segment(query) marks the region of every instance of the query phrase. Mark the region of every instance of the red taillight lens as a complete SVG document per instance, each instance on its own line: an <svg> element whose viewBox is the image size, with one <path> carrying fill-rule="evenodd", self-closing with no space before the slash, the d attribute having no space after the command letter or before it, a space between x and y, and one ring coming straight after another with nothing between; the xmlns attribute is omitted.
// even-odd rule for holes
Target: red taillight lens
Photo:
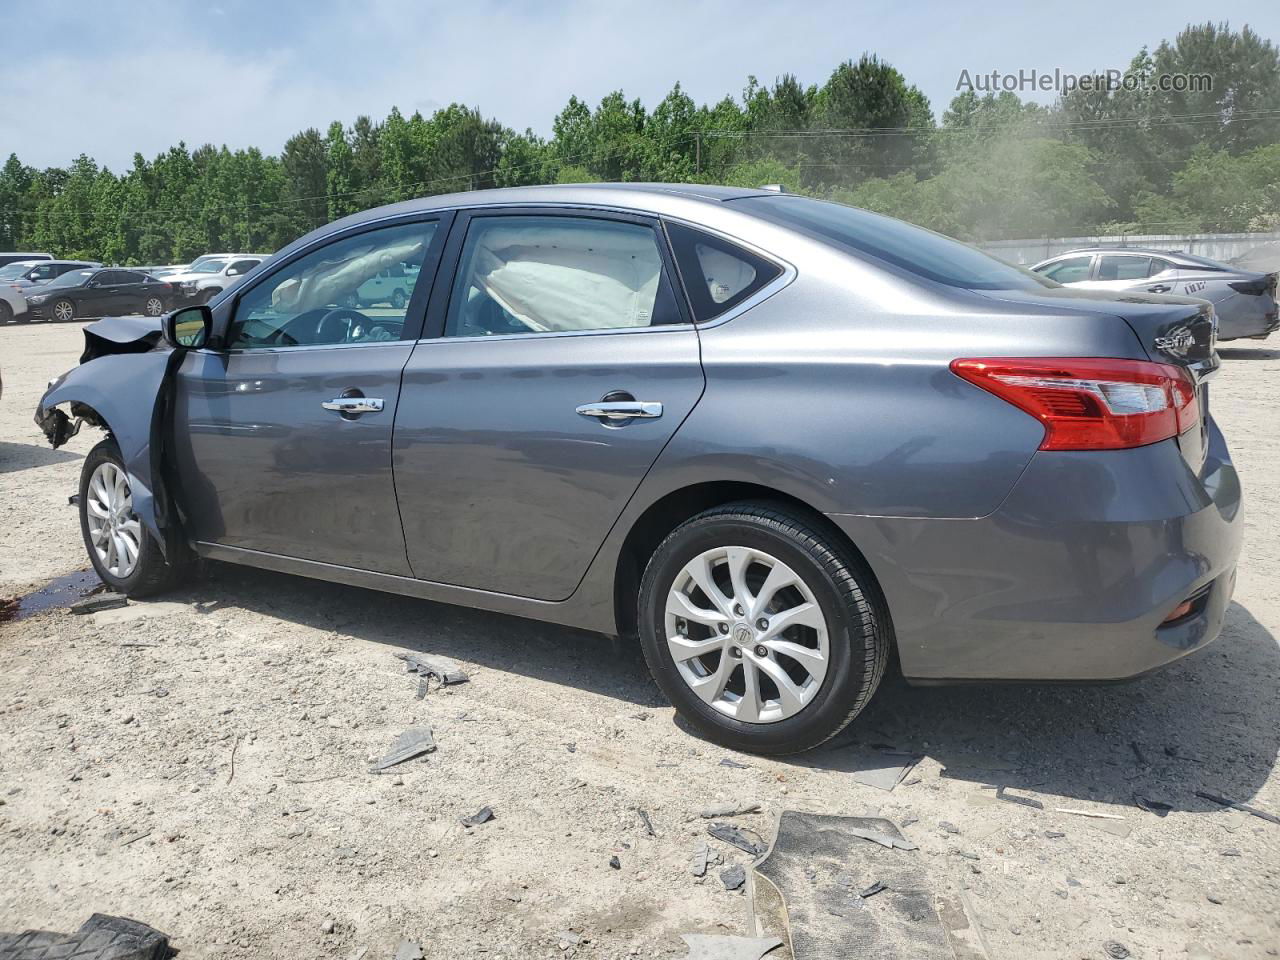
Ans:
<svg viewBox="0 0 1280 960"><path fill-rule="evenodd" d="M1199 410L1194 383L1189 372L1181 367L1151 362L1108 358L966 358L953 361L950 368L956 375L1004 399L1040 420L1046 431L1039 449L1048 450L1122 449L1146 445L1176 436L1199 422Z"/></svg>

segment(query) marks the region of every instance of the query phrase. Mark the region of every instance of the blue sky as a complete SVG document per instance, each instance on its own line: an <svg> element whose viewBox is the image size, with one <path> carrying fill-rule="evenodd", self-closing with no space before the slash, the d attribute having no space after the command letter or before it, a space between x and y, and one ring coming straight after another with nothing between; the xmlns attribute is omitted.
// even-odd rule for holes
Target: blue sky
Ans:
<svg viewBox="0 0 1280 960"><path fill-rule="evenodd" d="M837 63L872 51L895 65L929 97L936 115L950 102L960 73L1059 68L1074 73L1124 66L1139 48L1173 36L1189 21L1226 20L1280 42L1280 3L1249 0L1222 5L1168 0L1153 4L1075 2L1030 9L1023 3L828 2L766 3L747 0L623 3L388 0L258 0L83 2L44 0L21 17L9 16L10 42L0 67L0 155L13 151L31 165L65 164L82 151L119 170L139 151L149 157L179 140L278 149L291 133L338 119L348 124L362 112L381 119L392 106L426 112L455 100L480 109L510 126L549 134L551 120L573 93L593 104L616 87L652 106L678 81L698 102L740 93L749 73L766 82L791 71L805 83L821 83Z"/></svg>

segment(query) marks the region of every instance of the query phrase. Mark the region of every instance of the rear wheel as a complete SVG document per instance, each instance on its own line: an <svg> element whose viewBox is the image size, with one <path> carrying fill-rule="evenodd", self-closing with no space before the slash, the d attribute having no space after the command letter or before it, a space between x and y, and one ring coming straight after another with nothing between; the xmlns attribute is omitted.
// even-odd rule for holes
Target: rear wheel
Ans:
<svg viewBox="0 0 1280 960"><path fill-rule="evenodd" d="M11 307L6 301L0 300L0 324L7 324L13 320L13 311Z"/></svg>
<svg viewBox="0 0 1280 960"><path fill-rule="evenodd" d="M79 505L83 539L91 562L98 575L111 590L133 596L143 596L161 591L172 585L179 573L178 569L166 562L156 541L142 525L133 508L132 488L115 441L109 438L96 445L86 458L81 475Z"/></svg>
<svg viewBox="0 0 1280 960"><path fill-rule="evenodd" d="M68 322L74 319L75 315L75 304L71 301L64 298L53 303L50 309L50 313L53 319L60 322Z"/></svg>
<svg viewBox="0 0 1280 960"><path fill-rule="evenodd" d="M161 315L164 311L164 302L158 297L148 297L144 304L144 311L146 315L154 317Z"/></svg>
<svg viewBox="0 0 1280 960"><path fill-rule="evenodd" d="M796 753L816 747L841 731L866 705L884 673L891 644L890 627L871 574L834 535L798 511L774 503L744 502L707 510L674 530L660 545L647 566L640 589L640 635L645 657L657 682L685 719L707 738L731 748L767 754Z"/></svg>
<svg viewBox="0 0 1280 960"><path fill-rule="evenodd" d="M402 289L397 288L393 292L391 298L392 306L397 309L403 309L407 303L407 299L406 295Z"/></svg>

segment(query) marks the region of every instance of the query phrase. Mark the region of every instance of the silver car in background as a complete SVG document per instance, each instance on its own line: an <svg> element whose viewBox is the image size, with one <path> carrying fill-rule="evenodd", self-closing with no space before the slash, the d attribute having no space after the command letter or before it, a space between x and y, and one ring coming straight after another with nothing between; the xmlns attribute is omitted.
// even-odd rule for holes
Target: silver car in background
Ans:
<svg viewBox="0 0 1280 960"><path fill-rule="evenodd" d="M1034 265L1033 271L1068 287L1118 292L1135 291L1196 297L1213 303L1218 318L1220 339L1265 338L1280 325L1280 313L1277 308L1277 274L1243 270L1192 254L1134 247L1096 247L1073 250Z"/></svg>
<svg viewBox="0 0 1280 960"><path fill-rule="evenodd" d="M1203 299L1068 289L943 236L856 208L763 190L672 183L525 187L422 198L352 216L300 238L215 300L155 319L123 316L86 327L82 363L50 384L35 417L55 447L71 438L73 416L108 432L82 466L79 506L83 539L93 568L112 589L142 596L170 586L198 556L554 622L637 640L658 684L692 726L723 745L772 754L805 750L830 739L866 706L892 659L910 681L1115 679L1141 674L1201 648L1219 633L1233 589L1242 525L1240 487L1224 439L1209 414L1208 382L1217 370L1212 309ZM362 310L358 290L392 264L413 277L408 296Z"/></svg>

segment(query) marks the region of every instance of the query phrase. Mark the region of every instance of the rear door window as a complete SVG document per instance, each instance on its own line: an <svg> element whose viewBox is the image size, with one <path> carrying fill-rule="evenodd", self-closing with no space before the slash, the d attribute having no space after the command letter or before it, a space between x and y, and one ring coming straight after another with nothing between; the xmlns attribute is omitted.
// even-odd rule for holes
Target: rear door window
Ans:
<svg viewBox="0 0 1280 960"><path fill-rule="evenodd" d="M1151 269L1151 260L1150 256L1125 255L1104 255L1101 260L1097 279L1101 281L1118 281L1143 279L1150 275Z"/></svg>
<svg viewBox="0 0 1280 960"><path fill-rule="evenodd" d="M748 251L729 241L678 223L668 222L666 226L678 267L696 319L699 323L711 320L742 303L782 273L782 268L774 262Z"/></svg>

